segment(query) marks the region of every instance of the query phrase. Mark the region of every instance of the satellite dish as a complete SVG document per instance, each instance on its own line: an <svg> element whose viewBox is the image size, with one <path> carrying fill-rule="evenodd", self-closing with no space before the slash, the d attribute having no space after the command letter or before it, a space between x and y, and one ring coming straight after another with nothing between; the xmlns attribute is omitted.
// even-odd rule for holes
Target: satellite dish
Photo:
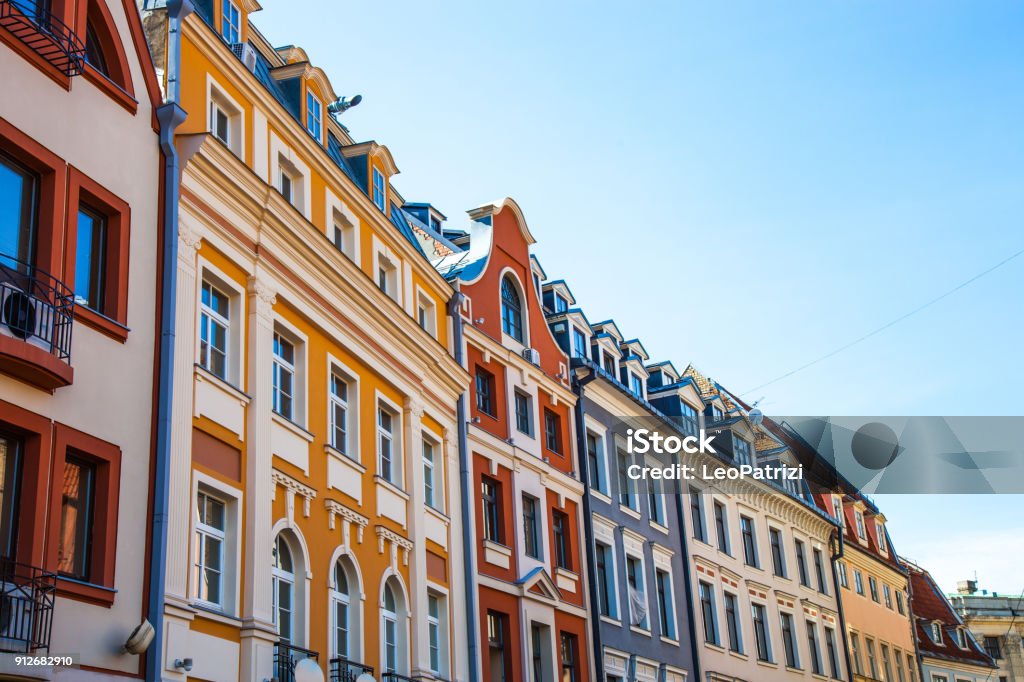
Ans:
<svg viewBox="0 0 1024 682"><path fill-rule="evenodd" d="M760 409L754 407L748 414L748 418L751 423L755 426L759 426L763 422L764 416Z"/></svg>
<svg viewBox="0 0 1024 682"><path fill-rule="evenodd" d="M294 667L294 682L324 682L324 674L315 660L310 658L304 658L296 663Z"/></svg>
<svg viewBox="0 0 1024 682"><path fill-rule="evenodd" d="M144 653L148 648L155 636L155 630L148 619L144 619L141 624L134 629L127 640L124 645L124 650L129 653L138 655Z"/></svg>

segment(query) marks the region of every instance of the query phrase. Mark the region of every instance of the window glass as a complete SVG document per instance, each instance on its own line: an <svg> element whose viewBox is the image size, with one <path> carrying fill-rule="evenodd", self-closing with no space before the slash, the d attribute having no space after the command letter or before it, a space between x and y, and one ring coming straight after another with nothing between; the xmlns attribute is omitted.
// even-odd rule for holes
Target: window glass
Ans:
<svg viewBox="0 0 1024 682"><path fill-rule="evenodd" d="M76 237L75 280L75 303L100 312L104 311L106 287L106 255L108 231L106 218L84 206L79 208Z"/></svg>
<svg viewBox="0 0 1024 682"><path fill-rule="evenodd" d="M222 36L225 41L230 44L235 44L240 42L240 13L238 7L229 0L224 0L222 6Z"/></svg>
<svg viewBox="0 0 1024 682"><path fill-rule="evenodd" d="M523 342L523 314L521 298L518 289L510 275L506 275L501 281L501 303L502 329L504 333L521 343Z"/></svg>
<svg viewBox="0 0 1024 682"><path fill-rule="evenodd" d="M24 273L27 266L33 263L35 255L35 227L38 197L38 181L35 175L4 155L0 154L0 258L4 267L8 267Z"/></svg>
<svg viewBox="0 0 1024 682"><path fill-rule="evenodd" d="M93 502L96 472L95 465L78 457L68 456L65 461L62 485L62 495L57 565L58 572L81 580L89 580L90 549L93 521Z"/></svg>

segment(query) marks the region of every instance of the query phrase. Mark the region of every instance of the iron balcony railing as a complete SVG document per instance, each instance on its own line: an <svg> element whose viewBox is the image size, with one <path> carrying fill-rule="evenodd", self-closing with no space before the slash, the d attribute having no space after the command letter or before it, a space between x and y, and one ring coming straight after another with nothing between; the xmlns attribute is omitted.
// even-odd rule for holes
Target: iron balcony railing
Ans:
<svg viewBox="0 0 1024 682"><path fill-rule="evenodd" d="M75 32L50 11L50 3L45 0L0 0L0 25L42 58L68 77L76 76L82 72L86 52L84 43Z"/></svg>
<svg viewBox="0 0 1024 682"><path fill-rule="evenodd" d="M394 672L386 672L382 674L381 682L417 682L414 678Z"/></svg>
<svg viewBox="0 0 1024 682"><path fill-rule="evenodd" d="M358 679L360 675L368 674L372 676L374 671L373 667L341 657L336 657L329 660L330 667L329 682L354 682Z"/></svg>
<svg viewBox="0 0 1024 682"><path fill-rule="evenodd" d="M6 560L0 560L0 651L26 654L41 650L49 651L56 583L56 575L39 568Z"/></svg>
<svg viewBox="0 0 1024 682"><path fill-rule="evenodd" d="M71 338L73 326L74 304L73 292L62 282L41 270L10 256L0 253L0 328L17 338L39 346L66 362L70 362Z"/></svg>
<svg viewBox="0 0 1024 682"><path fill-rule="evenodd" d="M319 653L280 641L275 644L274 659L275 676L278 682L295 682L295 667L298 662L307 658L318 660Z"/></svg>

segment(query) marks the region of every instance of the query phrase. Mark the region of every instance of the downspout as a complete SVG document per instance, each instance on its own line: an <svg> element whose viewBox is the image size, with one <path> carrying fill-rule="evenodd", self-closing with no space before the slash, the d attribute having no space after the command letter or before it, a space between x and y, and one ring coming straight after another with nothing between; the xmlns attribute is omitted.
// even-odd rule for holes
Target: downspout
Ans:
<svg viewBox="0 0 1024 682"><path fill-rule="evenodd" d="M475 561L475 545L471 530L473 505L467 427L467 391L463 391L458 398L456 407L457 429L457 437L460 471L460 492L462 499L460 511L462 526L462 539L465 552L463 564L463 571L466 588L465 602L467 622L467 655L469 675L469 682L478 682L478 652L479 640L478 631L479 615L477 611L477 596L474 584L476 574ZM447 311L452 320L453 328L453 357L460 366L464 366L463 337L463 322L459 310L465 297L461 292L456 290L448 302Z"/></svg>
<svg viewBox="0 0 1024 682"><path fill-rule="evenodd" d="M154 482L152 564L150 568L149 601L149 620L154 629L154 638L146 657L146 680L161 680L164 654L164 611L168 534L169 481L170 476L176 303L178 243L178 214L180 179L179 157L174 142L176 128L186 119L186 113L179 105L180 88L181 30L184 20L193 10L192 0L169 0L167 4L168 24L166 77L167 81L166 101L156 111L160 129L159 140L164 157L164 184L160 346L158 382L157 428Z"/></svg>
<svg viewBox="0 0 1024 682"><path fill-rule="evenodd" d="M834 590L837 598L837 606L839 621L839 629L842 640L844 659L849 679L853 680L853 667L849 649L845 619L842 600L842 589L838 577L837 562L845 556L845 546L842 525L832 530L836 539L835 548L831 556L831 564ZM830 546L834 545L830 540Z"/></svg>
<svg viewBox="0 0 1024 682"><path fill-rule="evenodd" d="M686 530L682 496L683 492L681 488L676 493L677 526L680 534L683 559L683 576L686 599L686 607L688 618L689 641L690 641L694 680L701 680L699 646L695 624L697 623L694 605L694 594L692 588L692 579L690 561L690 551L689 542Z"/></svg>
<svg viewBox="0 0 1024 682"><path fill-rule="evenodd" d="M596 547L593 531L591 504L591 489L586 439L584 400L584 387L597 377L592 370L587 376L581 379L573 378L572 389L577 398L576 404L574 409L575 413L577 449L579 462L578 468L585 488L582 501L584 518L583 523L585 540L588 550L590 571L596 570ZM603 652L600 631L601 618L599 613L594 613L591 618L592 642L594 661L594 679L602 679L604 675L596 675L602 666ZM592 575L588 581L588 595L592 609L599 605L596 576Z"/></svg>

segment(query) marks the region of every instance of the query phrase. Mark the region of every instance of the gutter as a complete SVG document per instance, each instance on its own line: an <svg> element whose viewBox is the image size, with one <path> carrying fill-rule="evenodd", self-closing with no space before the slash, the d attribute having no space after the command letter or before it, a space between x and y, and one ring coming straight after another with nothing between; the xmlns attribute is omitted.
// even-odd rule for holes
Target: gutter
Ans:
<svg viewBox="0 0 1024 682"><path fill-rule="evenodd" d="M844 659L849 679L853 680L853 667L849 649L841 588L838 578L837 562L845 556L845 545L842 526L840 525L833 530L836 540L836 550L831 556L831 564L833 583L833 588L835 592L839 621L839 630L836 634L837 640L842 637Z"/></svg>
<svg viewBox="0 0 1024 682"><path fill-rule="evenodd" d="M161 301L160 344L158 377L157 433L154 471L153 540L148 590L149 608L148 618L154 630L154 637L146 656L146 680L162 679L164 651L164 610L168 536L169 483L170 476L177 280L178 236L178 216L180 181L180 160L174 141L176 130L188 115L179 105L180 84L181 30L184 20L194 9L191 0L169 0L167 4L168 22L167 67L167 86L166 101L156 112L160 128L159 141L164 157L164 188Z"/></svg>
<svg viewBox="0 0 1024 682"><path fill-rule="evenodd" d="M692 555L689 544L689 539L686 531L685 512L683 507L682 488L677 480L676 504L677 518L677 526L680 536L683 559L683 576L686 599L686 608L688 619L689 640L690 644L694 679L698 681L702 679L700 667L699 645L696 628L697 618L694 605L694 593L692 587L693 580L690 559Z"/></svg>
<svg viewBox="0 0 1024 682"><path fill-rule="evenodd" d="M468 666L469 682L479 682L478 655L479 640L478 629L479 618L475 585L476 568L475 563L475 545L471 528L473 517L472 490L467 428L467 401L468 389L459 394L456 407L457 433L460 473L460 492L462 500L460 507L463 546L465 550L463 565L463 574L466 586L465 604L468 642L466 647ZM463 337L463 321L458 310L466 296L456 290L448 301L447 312L453 323L453 356L460 367L464 366Z"/></svg>
<svg viewBox="0 0 1024 682"><path fill-rule="evenodd" d="M588 573L596 569L596 545L593 532L591 504L591 489L586 440L584 401L584 387L597 377L592 369L587 376L581 379L573 378L572 389L577 398L574 409L576 425L575 431L577 444L578 465L585 492L582 498L584 538L588 549ZM588 581L588 595L592 611L597 606L598 613L592 613L590 618L595 674L601 669L603 657L603 648L600 631L599 597L597 591L596 575L590 575ZM603 679L603 674L594 678Z"/></svg>

